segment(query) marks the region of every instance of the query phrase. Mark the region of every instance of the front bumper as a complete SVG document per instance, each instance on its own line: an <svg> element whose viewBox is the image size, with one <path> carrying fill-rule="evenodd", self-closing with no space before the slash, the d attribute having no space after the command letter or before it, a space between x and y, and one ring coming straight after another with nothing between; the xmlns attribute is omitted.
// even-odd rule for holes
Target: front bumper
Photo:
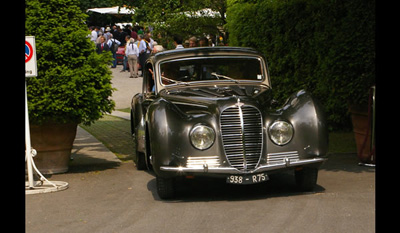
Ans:
<svg viewBox="0 0 400 233"><path fill-rule="evenodd" d="M257 173L275 170L293 167L305 165L315 164L324 162L328 158L315 158L311 159L293 160L289 159L291 158L287 158L281 162L269 164L262 164L257 167L253 170L249 171L242 171L232 167L215 167L209 166L206 162L202 166L192 167L186 167L178 166L180 167L165 166L161 166L159 170L167 172L188 173L208 173L213 174L211 173L218 174L246 174Z"/></svg>

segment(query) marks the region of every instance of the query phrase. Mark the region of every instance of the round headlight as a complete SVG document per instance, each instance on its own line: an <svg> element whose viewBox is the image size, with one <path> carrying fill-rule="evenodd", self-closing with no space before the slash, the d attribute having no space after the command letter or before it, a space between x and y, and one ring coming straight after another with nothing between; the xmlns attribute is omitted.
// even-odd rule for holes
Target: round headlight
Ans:
<svg viewBox="0 0 400 233"><path fill-rule="evenodd" d="M286 144L289 143L293 136L293 131L294 133L293 127L289 122L277 120L269 128L269 134L272 141L276 144L281 146Z"/></svg>
<svg viewBox="0 0 400 233"><path fill-rule="evenodd" d="M215 134L214 130L210 127L202 125L197 125L191 130L190 135L190 139L193 146L197 149L201 150L205 150L211 147L214 142L215 138Z"/></svg>

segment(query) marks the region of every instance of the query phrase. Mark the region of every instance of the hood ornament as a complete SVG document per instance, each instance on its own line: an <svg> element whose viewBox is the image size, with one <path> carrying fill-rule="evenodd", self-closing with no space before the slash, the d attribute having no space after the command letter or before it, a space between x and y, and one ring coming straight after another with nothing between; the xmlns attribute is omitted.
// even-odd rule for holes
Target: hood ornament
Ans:
<svg viewBox="0 0 400 233"><path fill-rule="evenodd" d="M245 104L241 102L240 103L240 98L237 98L237 104L236 102L235 106L240 107L241 107Z"/></svg>

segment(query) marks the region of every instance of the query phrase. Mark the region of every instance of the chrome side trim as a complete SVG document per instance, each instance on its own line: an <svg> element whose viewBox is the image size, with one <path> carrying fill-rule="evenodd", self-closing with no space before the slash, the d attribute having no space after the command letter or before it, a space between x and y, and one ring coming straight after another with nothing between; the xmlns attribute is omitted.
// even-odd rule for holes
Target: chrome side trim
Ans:
<svg viewBox="0 0 400 233"><path fill-rule="evenodd" d="M188 157L186 165L187 168L201 168L205 167L205 166L209 168L214 167L219 167L220 165L219 157L217 156L205 156L203 157Z"/></svg>
<svg viewBox="0 0 400 233"><path fill-rule="evenodd" d="M274 170L285 168L298 166L303 165L316 163L320 163L328 159L325 158L318 158L299 160L294 160L293 162L290 158L286 158L283 162L277 163L261 165L255 169L251 171L245 172L247 171L242 171L232 167L208 167L206 164L202 167L181 167L161 166L160 169L161 171L172 172L178 172L176 173L183 172L204 173L227 174L241 174L256 173Z"/></svg>
<svg viewBox="0 0 400 233"><path fill-rule="evenodd" d="M267 162L268 164L272 164L279 163L286 160L286 159L290 159L291 161L295 161L300 160L299 156L298 151L289 151L287 152L269 153L267 155Z"/></svg>

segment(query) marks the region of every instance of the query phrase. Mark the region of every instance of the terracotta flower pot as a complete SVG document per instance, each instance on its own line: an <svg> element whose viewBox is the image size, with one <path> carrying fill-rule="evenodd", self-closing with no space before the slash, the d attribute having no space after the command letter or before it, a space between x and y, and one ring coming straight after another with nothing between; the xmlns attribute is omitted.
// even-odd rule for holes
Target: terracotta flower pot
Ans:
<svg viewBox="0 0 400 233"><path fill-rule="evenodd" d="M32 148L33 148L37 151L37 155L33 158L36 166L42 174L48 174L63 173L68 171L68 166L71 154L73 143L76 135L77 125L76 123L63 124L48 123L41 125L30 125L31 141Z"/></svg>
<svg viewBox="0 0 400 233"><path fill-rule="evenodd" d="M355 136L355 139L357 148L358 156L361 162L371 164L375 164L375 156L371 156L371 125L369 121L367 108L364 109L357 106L351 106L349 109L351 116L353 128L353 132ZM368 131L368 136L367 134Z"/></svg>

